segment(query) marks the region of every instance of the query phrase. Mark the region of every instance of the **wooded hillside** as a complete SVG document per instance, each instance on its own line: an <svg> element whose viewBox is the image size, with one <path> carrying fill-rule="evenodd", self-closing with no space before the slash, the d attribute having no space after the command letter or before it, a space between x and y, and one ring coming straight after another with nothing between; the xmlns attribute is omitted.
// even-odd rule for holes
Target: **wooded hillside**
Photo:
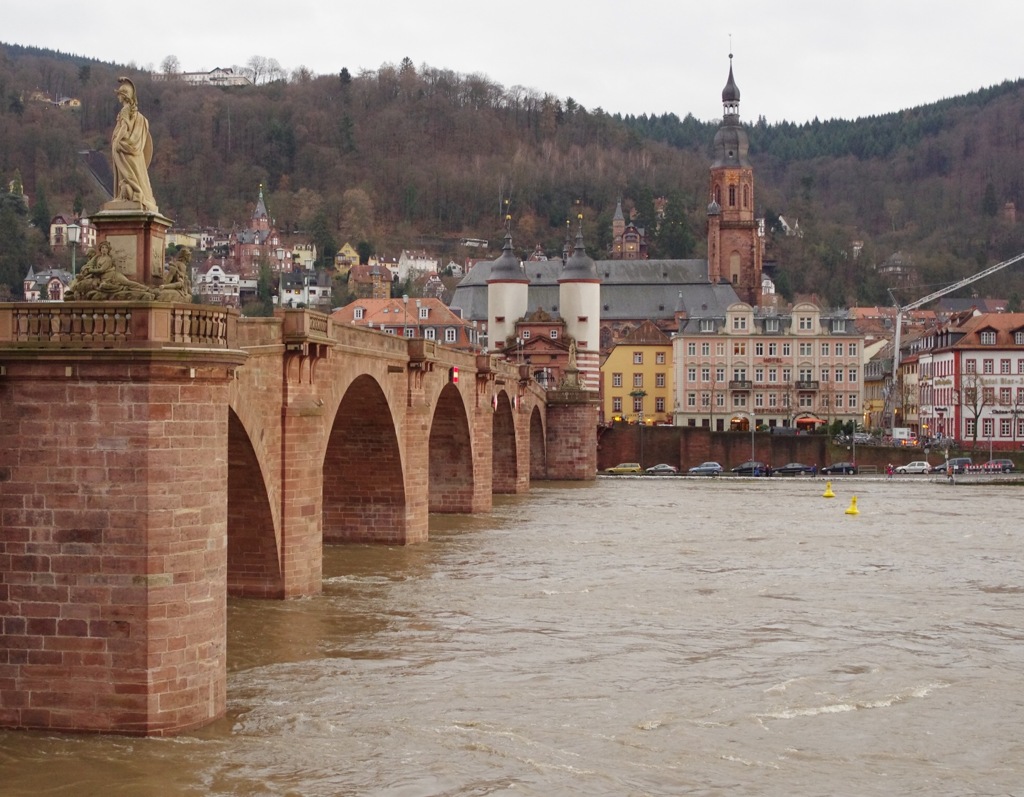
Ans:
<svg viewBox="0 0 1024 797"><path fill-rule="evenodd" d="M118 106L114 93L118 74L132 76L156 143L151 180L161 211L182 226L244 226L262 183L268 208L281 230L302 232L329 256L340 243L366 241L382 255L424 246L442 255L459 257L457 241L464 236L498 241L506 208L513 217L515 240L525 255L536 243L560 252L567 220L582 212L589 251L599 257L610 239L610 220L617 198L640 212L638 223L654 229L653 199L668 197L668 211L651 244L651 257L702 256L710 147L718 122L675 117L626 117L559 98L407 61L354 75L294 75L291 80L244 88L195 87L75 56L0 44L0 176L5 186L18 172L34 204L25 217L0 195L0 280L18 288L27 266L47 262L38 236L16 240L20 222L82 207L88 213L105 201L77 153L88 148L105 152ZM781 293L816 293L829 304L891 303L873 267L898 250L911 259L921 278L904 301L1024 250L1024 223L1007 222L1003 209L1008 200L1024 211L1024 84L1018 81L898 114L796 125L747 119L759 215L799 222L803 238L772 235L769 250ZM1013 269L996 286L979 283L974 290L1013 297L1024 294L1024 279ZM80 109L62 108L32 99L33 94L81 99ZM853 241L863 242L860 258L853 259Z"/></svg>

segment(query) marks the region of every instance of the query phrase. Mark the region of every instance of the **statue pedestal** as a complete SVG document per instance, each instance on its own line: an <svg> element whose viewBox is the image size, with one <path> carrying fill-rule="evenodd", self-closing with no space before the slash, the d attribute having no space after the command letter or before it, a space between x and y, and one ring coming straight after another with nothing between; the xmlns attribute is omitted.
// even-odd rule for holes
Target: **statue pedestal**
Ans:
<svg viewBox="0 0 1024 797"><path fill-rule="evenodd" d="M97 244L107 240L111 245L112 254L119 271L132 280L150 286L159 286L163 283L166 245L166 233L172 224L171 220L158 213L142 210L137 202L114 200L103 205L100 211L90 216L90 220L97 229Z"/></svg>

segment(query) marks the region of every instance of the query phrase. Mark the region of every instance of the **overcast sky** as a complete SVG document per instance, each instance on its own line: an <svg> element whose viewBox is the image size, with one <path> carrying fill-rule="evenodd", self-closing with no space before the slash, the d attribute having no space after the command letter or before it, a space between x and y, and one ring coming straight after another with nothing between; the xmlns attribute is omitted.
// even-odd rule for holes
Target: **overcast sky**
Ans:
<svg viewBox="0 0 1024 797"><path fill-rule="evenodd" d="M214 0L180 0L164 4L69 0L4 2L0 41L49 48L115 62L157 68L169 54L177 57L184 72L246 64L253 55L276 59L287 72L303 65L317 74L335 74L346 66L353 75L410 57L414 64L481 74L507 88L516 84L614 114L691 114L702 120L719 119L731 45L742 120L752 122L762 115L770 122L871 116L926 104L1021 77L1024 72L1024 3L1019 0L778 0L730 0L718 4L680 0L652 0L634 5L620 0L485 2L478 0L348 0L248 0L243 3Z"/></svg>

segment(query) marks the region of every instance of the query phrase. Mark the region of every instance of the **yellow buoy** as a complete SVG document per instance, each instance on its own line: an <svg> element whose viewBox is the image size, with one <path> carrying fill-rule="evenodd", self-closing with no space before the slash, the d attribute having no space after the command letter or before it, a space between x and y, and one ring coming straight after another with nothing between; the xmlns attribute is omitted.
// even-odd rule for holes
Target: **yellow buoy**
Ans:
<svg viewBox="0 0 1024 797"><path fill-rule="evenodd" d="M852 515L860 514L857 505L857 497L853 495L850 506L845 510L845 514Z"/></svg>
<svg viewBox="0 0 1024 797"><path fill-rule="evenodd" d="M826 483L826 487L825 491L822 496L824 498L833 498L836 496L832 490L831 483L830 481Z"/></svg>

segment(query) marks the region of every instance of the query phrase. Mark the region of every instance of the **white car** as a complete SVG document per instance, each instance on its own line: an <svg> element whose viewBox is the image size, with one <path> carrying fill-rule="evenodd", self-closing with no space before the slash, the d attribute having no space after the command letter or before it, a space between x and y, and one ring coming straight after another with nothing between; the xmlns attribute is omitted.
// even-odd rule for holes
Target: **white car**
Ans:
<svg viewBox="0 0 1024 797"><path fill-rule="evenodd" d="M912 462L899 466L895 470L897 474L925 474L930 473L932 469L928 462L924 461L912 461Z"/></svg>

